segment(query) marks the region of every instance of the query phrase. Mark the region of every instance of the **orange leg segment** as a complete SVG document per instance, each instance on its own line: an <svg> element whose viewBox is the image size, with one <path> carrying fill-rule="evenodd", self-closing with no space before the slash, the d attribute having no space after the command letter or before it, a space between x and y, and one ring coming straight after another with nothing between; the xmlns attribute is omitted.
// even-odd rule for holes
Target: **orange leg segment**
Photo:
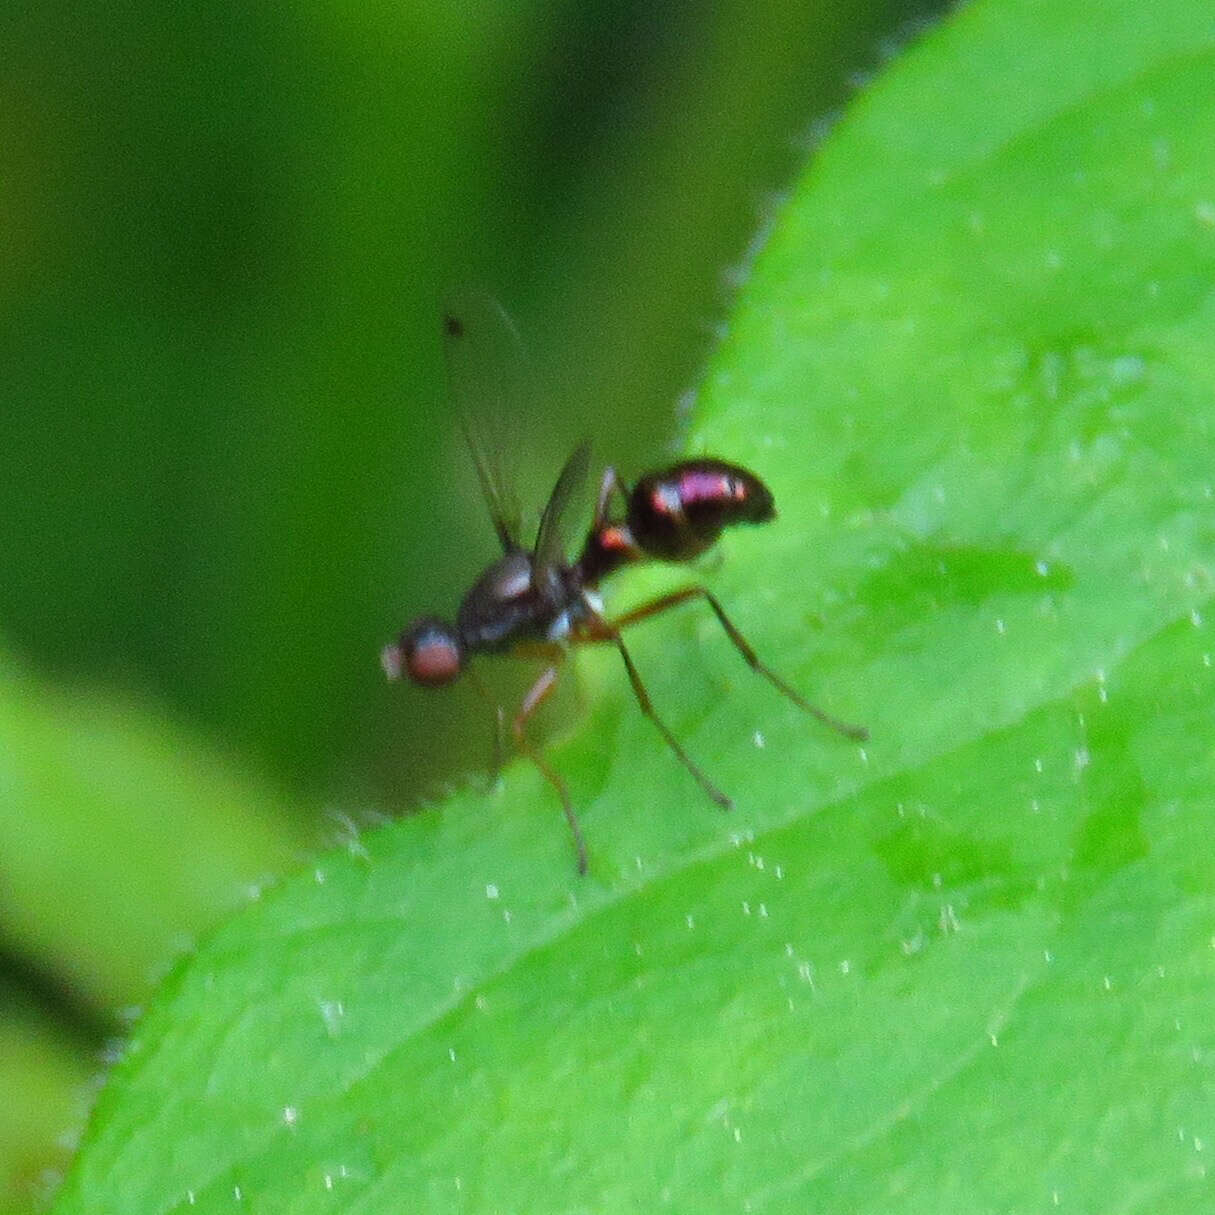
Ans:
<svg viewBox="0 0 1215 1215"><path fill-rule="evenodd" d="M561 801L563 811L573 837L577 855L577 866L579 874L586 874L588 865L586 845L565 782L528 737L526 731L526 723L555 689L559 667L555 664L545 669L525 697L512 723L513 734L519 750L531 760L556 791Z"/></svg>

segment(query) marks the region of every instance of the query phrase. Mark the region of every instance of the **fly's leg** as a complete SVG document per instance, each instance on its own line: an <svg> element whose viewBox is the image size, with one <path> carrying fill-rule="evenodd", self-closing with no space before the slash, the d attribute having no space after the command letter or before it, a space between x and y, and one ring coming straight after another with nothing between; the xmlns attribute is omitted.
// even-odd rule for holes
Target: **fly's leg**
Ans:
<svg viewBox="0 0 1215 1215"><path fill-rule="evenodd" d="M622 622L611 623L596 617L587 622L582 639L588 641L609 642L615 645L622 658L634 693L643 714L651 720L669 747L712 801L724 809L732 809L732 800L712 783L687 753L655 710L649 695L620 633L621 624L629 622L626 616Z"/></svg>
<svg viewBox="0 0 1215 1215"><path fill-rule="evenodd" d="M627 489L618 476L614 467L609 466L603 472L595 507L592 525L592 531L597 531L609 521L608 508L613 494L618 493L627 503L628 495Z"/></svg>
<svg viewBox="0 0 1215 1215"><path fill-rule="evenodd" d="M495 726L489 786L491 790L496 787L501 776L505 755L505 712L502 705L492 696L485 684L472 669L467 673L477 693L493 710L495 717Z"/></svg>
<svg viewBox="0 0 1215 1215"><path fill-rule="evenodd" d="M564 781L528 737L526 731L527 722L553 691L558 677L558 666L552 665L542 673L524 698L514 718L512 725L514 738L520 752L532 761L557 792L574 841L577 855L577 869L580 874L586 874L588 865L585 842Z"/></svg>
<svg viewBox="0 0 1215 1215"><path fill-rule="evenodd" d="M864 727L843 722L807 701L793 688L771 669L761 662L744 636L729 618L717 598L705 587L697 585L687 587L656 599L629 612L615 621L611 627L617 631L657 615L698 597L705 599L730 640L751 669L766 679L779 691L800 708L834 731L852 740L863 741L869 737L869 731Z"/></svg>

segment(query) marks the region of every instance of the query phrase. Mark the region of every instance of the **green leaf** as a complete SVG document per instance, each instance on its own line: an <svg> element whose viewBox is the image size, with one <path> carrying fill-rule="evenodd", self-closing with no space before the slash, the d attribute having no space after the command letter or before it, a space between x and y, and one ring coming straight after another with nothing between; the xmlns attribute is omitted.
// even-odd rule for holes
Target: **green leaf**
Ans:
<svg viewBox="0 0 1215 1215"><path fill-rule="evenodd" d="M727 819L707 803L634 708L611 653L580 658L590 719L550 756L569 779L591 850L591 876L578 880L552 792L532 769L514 765L499 795L461 794L434 812L369 833L229 921L165 987L104 1092L59 1212L263 1209L281 1211L951 1210L1207 1211L1215 1088L1212 678L1207 620L1213 563L1211 403L1215 383L1215 27L1203 4L975 3L909 53L856 104L811 167L760 258L701 401L693 443L756 466L777 492L779 523L730 535L705 575L759 651L809 695L873 730L864 750L825 733L745 670L715 626L690 610L637 631L634 652L660 711L739 808Z"/></svg>
<svg viewBox="0 0 1215 1215"><path fill-rule="evenodd" d="M17 1099L6 1101L0 1109L0 1215L22 1215L31 1210L35 1196L49 1193L49 1178L60 1176L70 1157L65 1129L82 1121L86 1107L84 1098L96 1061L82 1056L79 1043L57 1026L48 1023L43 1011L34 1006L14 984L0 979L0 1092L17 1095Z"/></svg>
<svg viewBox="0 0 1215 1215"><path fill-rule="evenodd" d="M0 1091L20 1096L0 1111L0 1213L25 1211L69 1160L68 1131L83 1121L103 1034L113 1034L130 1009L145 1001L171 960L226 911L247 901L249 889L297 863L305 848L305 834L291 824L282 801L187 732L95 688L56 686L32 674L0 647L0 924L12 981L0 981Z"/></svg>
<svg viewBox="0 0 1215 1215"><path fill-rule="evenodd" d="M56 687L30 674L0 649L0 912L9 948L35 965L49 984L71 994L71 1012L88 1028L112 1027L118 1010L144 1000L171 958L224 912L245 902L249 891L298 862L307 835L292 823L282 800L186 732L95 689Z"/></svg>

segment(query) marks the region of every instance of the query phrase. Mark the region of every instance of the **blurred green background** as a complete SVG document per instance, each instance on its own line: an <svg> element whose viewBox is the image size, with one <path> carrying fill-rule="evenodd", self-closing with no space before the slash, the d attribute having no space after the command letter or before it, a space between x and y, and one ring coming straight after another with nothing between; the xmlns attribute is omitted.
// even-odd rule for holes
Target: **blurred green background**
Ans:
<svg viewBox="0 0 1215 1215"><path fill-rule="evenodd" d="M525 490L542 495L572 440L589 435L600 458L637 472L678 435L677 404L722 321L750 249L830 115L935 6L923 0L709 3L682 4L82 5L13 4L6 9L0 84L0 850L0 1090L0 1212L27 1210L62 1166L107 1042L195 935L264 882L378 814L399 814L488 757L489 729L476 696L461 687L440 698L383 682L378 648L419 610L450 611L493 543L446 399L436 315L448 287L475 282L500 297L525 333L536 389Z"/></svg>

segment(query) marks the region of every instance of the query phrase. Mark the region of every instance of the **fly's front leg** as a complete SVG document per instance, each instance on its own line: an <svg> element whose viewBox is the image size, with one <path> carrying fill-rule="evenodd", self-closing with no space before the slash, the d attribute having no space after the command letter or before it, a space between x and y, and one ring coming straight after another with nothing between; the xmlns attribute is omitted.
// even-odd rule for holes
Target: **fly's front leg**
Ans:
<svg viewBox="0 0 1215 1215"><path fill-rule="evenodd" d="M727 636L751 669L766 679L779 691L799 707L836 732L851 739L863 741L870 737L866 727L843 722L807 701L792 687L760 660L744 636L729 618L717 598L705 587L696 585L662 596L627 613L614 622L615 629L619 630L657 615L699 597L706 601L716 616Z"/></svg>
<svg viewBox="0 0 1215 1215"><path fill-rule="evenodd" d="M604 470L597 497L592 526L592 531L596 531L608 523L610 502L613 494L618 493L627 505L628 489L619 478L614 467L609 466Z"/></svg>
<svg viewBox="0 0 1215 1215"><path fill-rule="evenodd" d="M575 843L578 873L585 874L588 866L585 842L564 781L526 734L527 722L555 688L559 671L555 662L542 673L524 698L514 718L512 725L514 738L521 753L531 760L556 791L561 801L563 811Z"/></svg>

